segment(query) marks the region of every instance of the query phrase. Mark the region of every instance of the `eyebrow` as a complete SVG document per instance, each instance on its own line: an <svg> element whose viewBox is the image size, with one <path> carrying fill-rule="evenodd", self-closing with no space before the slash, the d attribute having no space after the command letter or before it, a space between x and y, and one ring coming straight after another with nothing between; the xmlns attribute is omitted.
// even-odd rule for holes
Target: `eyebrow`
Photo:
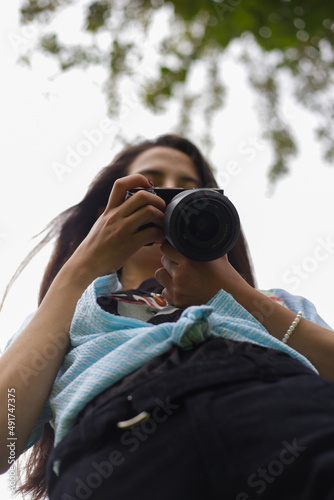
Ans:
<svg viewBox="0 0 334 500"><path fill-rule="evenodd" d="M140 173L143 175L153 175L162 177L165 174L157 170L156 170L152 168L148 168L146 169L141 171ZM180 181L193 182L201 186L202 183L201 180L189 175L182 175L184 176L180 176L179 179Z"/></svg>

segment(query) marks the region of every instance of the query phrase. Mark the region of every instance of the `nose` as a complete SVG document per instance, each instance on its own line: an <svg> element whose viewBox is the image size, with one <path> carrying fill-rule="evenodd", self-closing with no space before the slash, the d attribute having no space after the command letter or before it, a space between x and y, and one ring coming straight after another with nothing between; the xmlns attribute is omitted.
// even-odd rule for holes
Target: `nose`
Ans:
<svg viewBox="0 0 334 500"><path fill-rule="evenodd" d="M164 188L176 188L181 186L178 186L177 179L176 179L172 177L165 177L162 183L161 187Z"/></svg>

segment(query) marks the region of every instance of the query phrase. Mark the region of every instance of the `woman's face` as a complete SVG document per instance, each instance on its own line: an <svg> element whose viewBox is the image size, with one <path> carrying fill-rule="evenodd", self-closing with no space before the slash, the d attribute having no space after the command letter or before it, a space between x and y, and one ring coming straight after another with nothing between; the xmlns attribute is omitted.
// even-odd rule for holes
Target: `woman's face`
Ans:
<svg viewBox="0 0 334 500"><path fill-rule="evenodd" d="M136 159L131 163L128 171L128 175L140 173L150 179L156 187L167 188L191 188L202 187L202 183L200 177L194 164L190 157L178 150L167 147L156 146L138 155ZM155 270L161 267L161 258L160 245L153 245L151 246L145 246L138 250L130 259L131 271L134 275L139 270L145 272L145 280L149 277L153 277ZM123 270L124 277L129 269L126 264ZM123 284L127 289L127 286L122 277Z"/></svg>
<svg viewBox="0 0 334 500"><path fill-rule="evenodd" d="M202 187L202 183L194 163L189 156L178 150L168 147L157 146L145 151L137 156L137 158L129 165L128 175L140 173L152 181L156 187L165 188L194 188Z"/></svg>

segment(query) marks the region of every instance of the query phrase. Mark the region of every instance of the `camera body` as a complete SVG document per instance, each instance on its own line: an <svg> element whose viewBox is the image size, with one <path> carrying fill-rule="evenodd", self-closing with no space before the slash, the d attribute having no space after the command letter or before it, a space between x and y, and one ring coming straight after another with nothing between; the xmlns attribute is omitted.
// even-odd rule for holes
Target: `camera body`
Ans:
<svg viewBox="0 0 334 500"><path fill-rule="evenodd" d="M225 195L223 189L213 188L194 188L190 189L176 188L155 188L145 189L164 199L166 206L164 217L164 230L166 238L177 250L189 259L205 262L217 259L229 252L236 242L240 231L240 222L237 210ZM135 188L127 192L127 199L143 188Z"/></svg>

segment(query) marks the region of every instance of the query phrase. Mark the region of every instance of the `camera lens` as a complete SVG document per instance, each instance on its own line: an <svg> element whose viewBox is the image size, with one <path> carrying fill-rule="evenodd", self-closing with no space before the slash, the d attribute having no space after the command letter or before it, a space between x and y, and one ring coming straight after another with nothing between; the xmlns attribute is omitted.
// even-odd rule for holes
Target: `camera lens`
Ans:
<svg viewBox="0 0 334 500"><path fill-rule="evenodd" d="M238 237L240 229L240 223L237 211L228 198L216 190L212 189L196 189L184 191L176 195L167 206L164 218L164 230L168 241L179 251L188 258L199 261L209 261L214 260L227 253L234 245Z"/></svg>
<svg viewBox="0 0 334 500"><path fill-rule="evenodd" d="M215 237L215 236L219 230L219 220L215 214L208 210L204 210L197 215L193 214L190 218L189 223L189 232L192 238L199 241L206 241L210 240Z"/></svg>

